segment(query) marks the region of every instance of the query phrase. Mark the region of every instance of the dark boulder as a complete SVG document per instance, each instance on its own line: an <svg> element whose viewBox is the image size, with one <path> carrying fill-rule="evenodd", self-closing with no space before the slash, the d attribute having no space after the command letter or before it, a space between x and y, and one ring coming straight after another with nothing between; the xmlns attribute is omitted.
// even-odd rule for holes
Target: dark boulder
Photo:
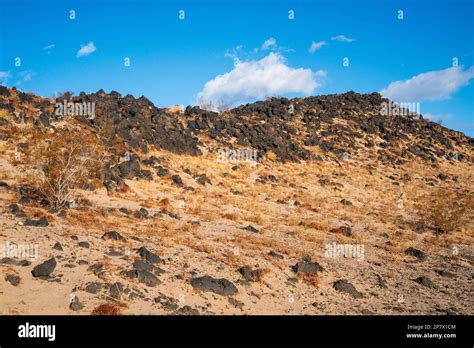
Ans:
<svg viewBox="0 0 474 348"><path fill-rule="evenodd" d="M248 281L257 282L261 281L262 275L263 275L263 271L261 269L257 269L253 270L249 267L247 266L243 267L242 267L238 270L241 275Z"/></svg>
<svg viewBox="0 0 474 348"><path fill-rule="evenodd" d="M147 286L151 287L155 287L157 285L161 284L161 281L153 274L147 271L134 269L127 272L126 271L127 276L133 279L137 279L139 282L143 283Z"/></svg>
<svg viewBox="0 0 474 348"><path fill-rule="evenodd" d="M137 251L141 258L151 264L153 264L161 262L161 258L157 255L146 248L144 247L140 247Z"/></svg>
<svg viewBox="0 0 474 348"><path fill-rule="evenodd" d="M316 262L304 261L300 261L302 262L299 262L293 266L292 265L292 270L296 273L304 273L313 275L317 273L318 272L323 272L324 268Z"/></svg>
<svg viewBox="0 0 474 348"><path fill-rule="evenodd" d="M173 175L171 178L174 184L179 187L183 187L183 185L184 185L182 180L180 176L178 175Z"/></svg>
<svg viewBox="0 0 474 348"><path fill-rule="evenodd" d="M195 288L199 289L203 291L209 291L217 294L223 296L230 296L235 295L238 291L236 287L233 283L228 280L223 278L219 279L214 278L207 275L191 279L190 284Z"/></svg>
<svg viewBox="0 0 474 348"><path fill-rule="evenodd" d="M246 227L241 229L254 233L259 233L259 230L254 227L250 225L249 225Z"/></svg>
<svg viewBox="0 0 474 348"><path fill-rule="evenodd" d="M21 278L17 275L12 274L8 274L5 276L5 280L11 284L11 285L15 286L19 285Z"/></svg>
<svg viewBox="0 0 474 348"><path fill-rule="evenodd" d="M48 277L54 270L57 264L55 258L52 258L38 265L33 268L32 273L33 277Z"/></svg>
<svg viewBox="0 0 474 348"><path fill-rule="evenodd" d="M344 279L342 279L333 283L333 288L337 291L346 293L350 295L354 298L361 298L364 296L360 292L356 290L356 289L351 283Z"/></svg>
<svg viewBox="0 0 474 348"><path fill-rule="evenodd" d="M35 220L32 219L28 219L24 222L24 226L41 227L47 227L49 224L48 220L46 216L44 216L39 219Z"/></svg>
<svg viewBox="0 0 474 348"><path fill-rule="evenodd" d="M126 241L126 237L125 239L121 234L116 231L111 231L104 233L104 234L101 238L104 240L109 240L122 241Z"/></svg>
<svg viewBox="0 0 474 348"><path fill-rule="evenodd" d="M436 287L434 283L431 280L431 279L425 276L421 276L415 279L414 280L414 281L426 287L430 288L434 288Z"/></svg>
<svg viewBox="0 0 474 348"><path fill-rule="evenodd" d="M421 261L423 261L427 258L426 254L422 251L418 249L411 247L410 247L405 250L405 252L406 254L415 257Z"/></svg>

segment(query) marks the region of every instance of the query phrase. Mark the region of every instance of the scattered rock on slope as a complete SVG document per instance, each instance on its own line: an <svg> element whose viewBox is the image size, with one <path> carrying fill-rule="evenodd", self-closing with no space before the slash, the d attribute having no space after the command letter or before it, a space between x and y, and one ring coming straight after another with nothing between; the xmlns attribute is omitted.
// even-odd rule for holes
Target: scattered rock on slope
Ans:
<svg viewBox="0 0 474 348"><path fill-rule="evenodd" d="M355 298L361 298L364 296L360 292L356 290L356 289L351 283L344 279L342 279L333 283L333 288L337 291L346 293L350 295Z"/></svg>
<svg viewBox="0 0 474 348"><path fill-rule="evenodd" d="M33 277L48 277L54 270L57 264L55 258L52 258L38 265L33 268L32 273Z"/></svg>
<svg viewBox="0 0 474 348"><path fill-rule="evenodd" d="M218 279L206 275L204 276L191 279L190 283L193 287L204 291L208 291L224 296L231 296L237 293L238 291L236 287L233 283L226 279L222 278Z"/></svg>

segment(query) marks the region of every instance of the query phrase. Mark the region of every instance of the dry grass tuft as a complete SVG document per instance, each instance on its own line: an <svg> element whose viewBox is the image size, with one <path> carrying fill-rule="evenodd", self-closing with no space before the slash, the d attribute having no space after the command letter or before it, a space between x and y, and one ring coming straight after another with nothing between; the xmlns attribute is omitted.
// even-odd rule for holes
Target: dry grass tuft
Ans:
<svg viewBox="0 0 474 348"><path fill-rule="evenodd" d="M415 206L419 219L419 223L428 228L432 229L437 235L450 233L468 225L472 218L472 214L474 210L474 195L471 193L460 193L444 188L439 188L434 191L422 196Z"/></svg>
<svg viewBox="0 0 474 348"><path fill-rule="evenodd" d="M92 311L91 315L104 315L108 316L113 315L121 315L123 310L123 309L127 308L127 304L120 302L108 302L110 303L105 303L98 306Z"/></svg>

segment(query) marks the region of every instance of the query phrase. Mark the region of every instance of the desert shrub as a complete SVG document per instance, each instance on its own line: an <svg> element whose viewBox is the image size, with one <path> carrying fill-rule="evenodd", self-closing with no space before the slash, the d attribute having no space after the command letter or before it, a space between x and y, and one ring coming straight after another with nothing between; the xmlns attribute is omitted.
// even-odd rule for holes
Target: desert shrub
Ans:
<svg viewBox="0 0 474 348"><path fill-rule="evenodd" d="M113 315L120 315L123 309L127 307L124 303L116 302L112 302L114 303L105 303L98 306L92 311L91 315L104 315L108 316Z"/></svg>
<svg viewBox="0 0 474 348"><path fill-rule="evenodd" d="M465 226L471 221L474 204L474 195L470 193L460 193L444 188L439 188L419 198L415 206L419 220L418 222L424 226L431 229L437 234L449 233Z"/></svg>
<svg viewBox="0 0 474 348"><path fill-rule="evenodd" d="M63 91L65 92L60 92L54 97L58 100L71 100L74 94L72 91Z"/></svg>
<svg viewBox="0 0 474 348"><path fill-rule="evenodd" d="M54 134L46 132L36 131L31 136L28 150L24 151L25 160L23 162L25 173L28 183L40 192L51 207L58 209L65 206L74 199L75 190L83 188L88 184L101 177L103 172L103 155L102 146L96 136L83 130L71 130L63 129Z"/></svg>
<svg viewBox="0 0 474 348"><path fill-rule="evenodd" d="M266 158L272 161L276 161L278 157L272 150L270 150L266 152Z"/></svg>

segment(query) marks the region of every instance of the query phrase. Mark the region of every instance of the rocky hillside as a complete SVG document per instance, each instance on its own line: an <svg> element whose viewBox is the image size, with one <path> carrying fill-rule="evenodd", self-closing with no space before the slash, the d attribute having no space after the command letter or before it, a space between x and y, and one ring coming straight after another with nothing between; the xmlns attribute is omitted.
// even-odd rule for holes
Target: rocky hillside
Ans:
<svg viewBox="0 0 474 348"><path fill-rule="evenodd" d="M474 139L408 112L395 116L382 115L381 106L390 102L376 93L365 95L355 93L291 99L274 98L217 113L194 107L156 108L147 98L101 92L72 96L67 93L55 99L45 98L0 86L0 293L2 314L170 314L179 315L222 314L473 314ZM68 114L68 105L74 105L74 111Z"/></svg>
<svg viewBox="0 0 474 348"><path fill-rule="evenodd" d="M220 113L189 106L181 112L157 108L144 96L137 99L130 95L123 97L117 92L106 93L101 90L93 94L82 93L76 97L66 95L55 100L47 99L0 87L0 106L15 115L17 119L49 126L51 121L60 119L55 113L55 104L66 101L76 103L95 103L96 115L94 119L81 118L88 126L110 130L110 142L116 137L123 139L133 148L140 148L145 154L150 146L180 154L200 155L202 147L208 145L204 139L211 139L222 145L236 144L258 150L260 158L271 150L282 161L292 161L321 159L319 153L330 154L340 159L344 156L363 156L371 153L378 160L398 165L408 160L423 160L435 165L441 158L463 160L473 161L467 156L474 146L474 139L425 119L420 115L410 113L398 116L381 116L382 105L392 103L377 93L365 95L350 92L343 94L291 99L276 98L245 105Z"/></svg>

